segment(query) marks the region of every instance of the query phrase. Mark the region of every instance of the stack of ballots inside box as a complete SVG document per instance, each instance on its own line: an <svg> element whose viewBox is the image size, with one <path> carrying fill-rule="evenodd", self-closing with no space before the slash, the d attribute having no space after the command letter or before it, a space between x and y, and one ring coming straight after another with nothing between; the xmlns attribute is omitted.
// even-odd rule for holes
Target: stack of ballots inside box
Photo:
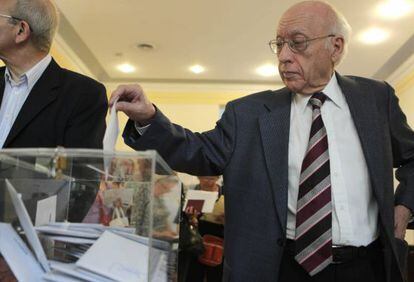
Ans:
<svg viewBox="0 0 414 282"><path fill-rule="evenodd" d="M6 185L16 212L26 240L24 241L11 225L7 223L0 223L0 251L6 261L16 277L18 281L146 281L168 282L167 274L169 249L171 245L167 242L137 235L133 228L110 227L99 224L58 222L49 223L41 226L34 227L21 198L10 182L6 179Z"/></svg>

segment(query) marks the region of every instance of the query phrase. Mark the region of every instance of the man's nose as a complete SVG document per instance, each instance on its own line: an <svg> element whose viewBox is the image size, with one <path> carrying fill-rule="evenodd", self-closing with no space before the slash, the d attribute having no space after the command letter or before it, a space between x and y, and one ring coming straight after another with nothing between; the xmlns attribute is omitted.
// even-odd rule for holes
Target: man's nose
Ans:
<svg viewBox="0 0 414 282"><path fill-rule="evenodd" d="M283 63L290 62L292 59L293 53L288 44L288 42L283 42L283 44L281 48L279 50L277 54L277 55L279 62Z"/></svg>

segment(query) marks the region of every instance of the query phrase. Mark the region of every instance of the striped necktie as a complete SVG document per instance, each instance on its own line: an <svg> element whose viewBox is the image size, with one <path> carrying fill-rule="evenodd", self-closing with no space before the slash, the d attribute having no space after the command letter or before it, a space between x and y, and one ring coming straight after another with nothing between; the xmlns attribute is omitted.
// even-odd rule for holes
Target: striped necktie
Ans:
<svg viewBox="0 0 414 282"><path fill-rule="evenodd" d="M299 188L297 204L295 244L295 260L312 276L316 274L322 270L332 262L332 216L331 193L330 168L328 148L328 140L326 131L321 114L321 107L327 98L326 95L320 92L312 95L310 102L313 108L312 121L311 130L307 150L302 165L299 184Z"/></svg>

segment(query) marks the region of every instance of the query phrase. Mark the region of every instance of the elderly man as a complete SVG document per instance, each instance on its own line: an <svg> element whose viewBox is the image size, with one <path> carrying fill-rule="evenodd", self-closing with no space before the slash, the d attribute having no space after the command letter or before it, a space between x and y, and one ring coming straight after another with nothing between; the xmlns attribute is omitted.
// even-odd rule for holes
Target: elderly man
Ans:
<svg viewBox="0 0 414 282"><path fill-rule="evenodd" d="M0 59L5 63L6 67L0 69L0 148L21 147L54 147L58 146L84 148L101 148L105 127L105 118L107 110L107 101L105 89L103 85L85 76L60 68L48 53L49 53L58 22L58 15L55 5L49 0L5 0L0 2Z"/></svg>
<svg viewBox="0 0 414 282"><path fill-rule="evenodd" d="M101 148L105 127L105 118L107 110L107 102L106 91L103 85L85 76L60 68L49 54L50 48L58 25L58 11L51 0L1 0L0 5L0 58L7 67L0 68L0 148L35 147L55 147L60 146L76 148ZM12 281L13 277L2 258L0 258L0 281ZM88 205L89 200L83 192L83 201L75 201L78 209ZM2 216L4 207L0 207L0 217Z"/></svg>
<svg viewBox="0 0 414 282"><path fill-rule="evenodd" d="M223 175L226 192L226 211L224 281L271 281L288 282L325 281L329 282L348 281L403 281L403 270L407 245L403 240L407 224L414 208L414 134L407 124L393 90L387 83L354 76L342 76L334 70L346 51L350 30L345 18L326 2L309 1L296 4L284 13L278 25L276 38L269 43L278 58L280 75L287 88L258 93L230 102L214 130L201 133L194 133L172 123L149 102L140 86L121 86L112 94L110 105L118 97L117 109L125 112L130 118L124 133L124 141L135 149L156 149L174 169L197 175ZM397 178L400 182L396 196L393 189L393 167L397 168Z"/></svg>

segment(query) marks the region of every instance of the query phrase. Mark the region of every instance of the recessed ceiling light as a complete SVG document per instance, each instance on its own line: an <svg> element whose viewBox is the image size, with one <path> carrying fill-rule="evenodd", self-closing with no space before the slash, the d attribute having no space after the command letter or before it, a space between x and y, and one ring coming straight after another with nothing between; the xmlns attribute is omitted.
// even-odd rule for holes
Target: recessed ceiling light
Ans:
<svg viewBox="0 0 414 282"><path fill-rule="evenodd" d="M256 73L257 73L262 76L268 77L275 76L278 74L278 70L276 66L272 64L266 64L261 66L257 68L256 69Z"/></svg>
<svg viewBox="0 0 414 282"><path fill-rule="evenodd" d="M376 11L379 16L385 19L391 19L389 20L397 19L403 17L411 12L414 8L414 1L412 0L387 0L377 5Z"/></svg>
<svg viewBox="0 0 414 282"><path fill-rule="evenodd" d="M117 66L117 69L122 72L125 73L130 73L135 72L136 68L132 65L128 63L123 63L125 64L121 64Z"/></svg>
<svg viewBox="0 0 414 282"><path fill-rule="evenodd" d="M203 66L199 65L194 65L189 68L191 72L196 73L194 74L199 74L205 71L205 68Z"/></svg>
<svg viewBox="0 0 414 282"><path fill-rule="evenodd" d="M366 44L372 45L381 43L382 42L389 38L390 34L389 32L383 29L374 27L367 30L361 33L360 32L359 39L360 41Z"/></svg>

